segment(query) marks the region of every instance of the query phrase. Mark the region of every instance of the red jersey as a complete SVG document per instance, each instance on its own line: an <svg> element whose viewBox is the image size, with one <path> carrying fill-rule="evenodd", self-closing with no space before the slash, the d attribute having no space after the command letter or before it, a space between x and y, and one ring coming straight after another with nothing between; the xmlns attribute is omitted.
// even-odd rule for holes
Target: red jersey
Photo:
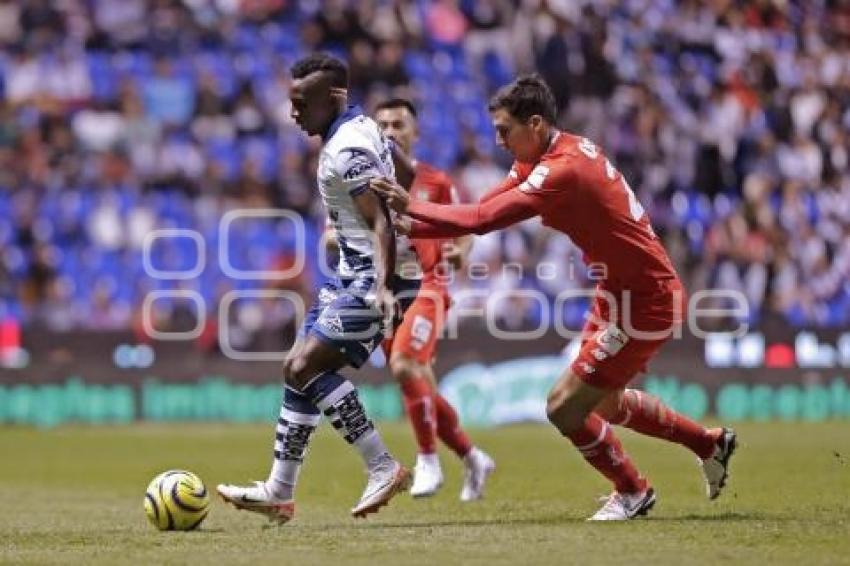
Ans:
<svg viewBox="0 0 850 566"><path fill-rule="evenodd" d="M413 200L441 204L452 204L457 202L456 192L451 179L446 173L428 164L417 161L415 165L415 175L410 191ZM446 285L437 275L437 269L442 260L442 246L446 239L411 238L412 243L419 257L423 273L422 286L445 291Z"/></svg>
<svg viewBox="0 0 850 566"><path fill-rule="evenodd" d="M539 215L545 225L567 234L585 253L585 259L592 273L599 276L604 287L611 290L655 291L659 281L678 279L675 271L663 247L649 224L648 217L626 181L595 144L585 138L559 132L537 164L515 163L508 177L499 185L485 195L478 204L444 207L416 201L411 202L408 213L421 222L414 222L412 237L451 237L473 232L480 234L509 226L517 222Z"/></svg>

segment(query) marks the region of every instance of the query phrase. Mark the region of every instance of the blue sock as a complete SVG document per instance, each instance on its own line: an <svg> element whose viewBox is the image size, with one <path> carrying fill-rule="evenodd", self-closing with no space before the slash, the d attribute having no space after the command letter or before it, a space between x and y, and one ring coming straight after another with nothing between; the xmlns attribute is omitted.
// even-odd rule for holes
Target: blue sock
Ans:
<svg viewBox="0 0 850 566"><path fill-rule="evenodd" d="M353 384L344 377L334 372L328 372L319 376L307 385L302 392L328 418L332 425L348 443L356 447L369 469L388 452L380 436L369 419Z"/></svg>

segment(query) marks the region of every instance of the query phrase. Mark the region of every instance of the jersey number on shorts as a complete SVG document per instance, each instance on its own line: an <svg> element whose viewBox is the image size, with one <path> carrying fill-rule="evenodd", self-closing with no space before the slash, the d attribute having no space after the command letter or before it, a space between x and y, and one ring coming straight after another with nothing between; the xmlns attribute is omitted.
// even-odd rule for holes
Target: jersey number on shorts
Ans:
<svg viewBox="0 0 850 566"><path fill-rule="evenodd" d="M427 318L416 314L411 326L411 331L412 345L415 349L419 350L429 341L433 327L433 323Z"/></svg>

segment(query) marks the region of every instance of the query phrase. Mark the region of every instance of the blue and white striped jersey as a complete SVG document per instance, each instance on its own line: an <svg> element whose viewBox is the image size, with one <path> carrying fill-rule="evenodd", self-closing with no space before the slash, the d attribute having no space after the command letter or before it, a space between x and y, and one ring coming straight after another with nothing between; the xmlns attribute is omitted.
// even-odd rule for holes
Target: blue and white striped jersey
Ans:
<svg viewBox="0 0 850 566"><path fill-rule="evenodd" d="M337 269L339 276L345 278L375 278L374 258L376 241L372 232L354 204L353 197L368 189L369 180L376 177L395 178L395 173L389 140L382 134L377 124L357 107L351 107L339 116L331 126L320 154L317 174L319 190L329 218L329 225L335 230L340 251L340 257ZM408 278L409 274L402 273L402 267L412 259L416 263L415 253L406 236L396 235L397 247L395 272Z"/></svg>

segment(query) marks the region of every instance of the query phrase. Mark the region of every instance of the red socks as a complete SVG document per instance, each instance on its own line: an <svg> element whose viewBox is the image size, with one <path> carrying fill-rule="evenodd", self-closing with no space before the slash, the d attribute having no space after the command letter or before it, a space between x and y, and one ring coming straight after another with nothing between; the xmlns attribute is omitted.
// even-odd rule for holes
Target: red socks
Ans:
<svg viewBox="0 0 850 566"><path fill-rule="evenodd" d="M674 411L663 403L656 397L644 392L632 389L625 389L617 414L608 416L611 423L627 427L642 434L682 444L690 449L702 459L710 457L715 450L716 437L701 425L681 414Z"/></svg>
<svg viewBox="0 0 850 566"><path fill-rule="evenodd" d="M567 436L581 453L585 460L589 463L614 484L617 491L621 493L636 493L645 490L648 483L640 475L628 456L624 453L620 441L615 437L611 428L608 423L595 413L591 413L587 418L583 428Z"/></svg>
<svg viewBox="0 0 850 566"><path fill-rule="evenodd" d="M430 454L436 452L436 437L441 440L462 459L472 450L472 444L468 436L461 427L457 413L453 408L439 393L435 392L431 383L427 378L414 377L401 380L401 389L407 413L414 430L419 452L423 454Z"/></svg>
<svg viewBox="0 0 850 566"><path fill-rule="evenodd" d="M437 432L440 439L454 452L461 458L465 457L471 450L473 446L469 438L461 426L456 412L446 399L442 397L438 392L434 395L437 417Z"/></svg>
<svg viewBox="0 0 850 566"><path fill-rule="evenodd" d="M424 378L413 377L401 380L401 388L404 404L410 421L412 425L420 453L425 454L433 454L436 450L437 422L437 412L434 401L434 394L430 381Z"/></svg>

